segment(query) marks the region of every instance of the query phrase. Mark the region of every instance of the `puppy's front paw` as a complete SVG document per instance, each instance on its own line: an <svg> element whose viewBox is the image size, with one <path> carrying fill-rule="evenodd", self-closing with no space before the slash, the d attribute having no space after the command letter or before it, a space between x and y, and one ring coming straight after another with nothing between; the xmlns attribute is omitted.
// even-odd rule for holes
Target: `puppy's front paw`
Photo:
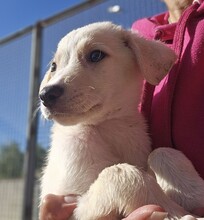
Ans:
<svg viewBox="0 0 204 220"><path fill-rule="evenodd" d="M182 216L188 214L182 208L172 201L167 197L153 178L144 172L140 170L134 166L127 164L119 164L107 168L102 171L99 175L97 179L91 186L87 193L85 194L79 199L78 206L75 211L74 215L77 220L114 220L121 219L128 216L132 212L136 209L142 206L149 204L156 204L162 207L169 213L168 218L171 219L178 219Z"/></svg>
<svg viewBox="0 0 204 220"><path fill-rule="evenodd" d="M144 199L145 201L147 191L143 184L143 174L138 169L133 166L126 164L119 164L107 168L103 170L100 174L98 178L91 186L88 192L79 199L78 206L75 211L74 215L77 220L98 220L96 219L105 220L113 220L120 219L128 215L135 209L140 206L144 204ZM135 197L136 193L138 195Z"/></svg>
<svg viewBox="0 0 204 220"><path fill-rule="evenodd" d="M198 207L202 207L204 203L204 182L195 169L193 165L189 159L181 152L177 150L170 148L158 148L151 153L148 160L150 167L156 175L157 181L166 194L174 201L180 205L186 210L190 212L194 209Z"/></svg>

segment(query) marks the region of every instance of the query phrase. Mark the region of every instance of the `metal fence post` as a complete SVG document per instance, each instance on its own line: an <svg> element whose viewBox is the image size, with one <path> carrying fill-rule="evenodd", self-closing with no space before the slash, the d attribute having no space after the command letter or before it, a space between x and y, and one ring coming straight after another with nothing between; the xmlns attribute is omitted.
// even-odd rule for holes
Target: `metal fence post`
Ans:
<svg viewBox="0 0 204 220"><path fill-rule="evenodd" d="M40 23L38 23L33 27L32 34L32 42L31 57L30 80L30 94L29 98L28 117L27 134L27 138L24 167L25 175L24 198L23 202L22 219L25 220L32 220L33 200L34 187L35 179L35 169L36 155L37 133L38 117L34 115L36 109L36 105L38 97L38 92L40 77L40 72L41 50L41 44L42 28Z"/></svg>

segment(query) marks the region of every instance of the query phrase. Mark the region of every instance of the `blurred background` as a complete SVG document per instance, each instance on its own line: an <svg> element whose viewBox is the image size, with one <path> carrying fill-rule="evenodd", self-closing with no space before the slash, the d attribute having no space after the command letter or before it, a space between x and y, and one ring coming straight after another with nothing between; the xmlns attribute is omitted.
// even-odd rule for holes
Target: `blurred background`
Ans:
<svg viewBox="0 0 204 220"><path fill-rule="evenodd" d="M111 21L117 24L121 24L126 28L131 28L132 23L139 18L145 17L160 13L166 10L164 4L159 0L91 0L87 1L73 0L57 0L59 1L39 0L32 1L22 0L2 0L0 10L0 95L0 199L0 220L38 220L39 186L39 179L41 174L41 170L47 149L49 148L49 133L51 122L43 120L39 112L37 111L39 106L38 91L39 84L48 67L48 64L53 55L58 41L68 32L78 27L97 21Z"/></svg>

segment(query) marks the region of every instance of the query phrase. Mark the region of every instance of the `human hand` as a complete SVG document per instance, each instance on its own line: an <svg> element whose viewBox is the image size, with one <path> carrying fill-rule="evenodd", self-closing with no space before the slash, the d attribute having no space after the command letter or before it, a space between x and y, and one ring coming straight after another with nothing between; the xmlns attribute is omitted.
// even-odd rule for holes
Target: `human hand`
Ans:
<svg viewBox="0 0 204 220"><path fill-rule="evenodd" d="M165 212L160 206L154 205L147 205L142 207L141 207L137 209L133 212L127 217L122 220L162 220L166 218L168 213ZM202 207L194 210L193 213L194 214L198 216L204 216L204 208ZM189 215L188 215L181 217L181 220L195 220L199 219L200 220L204 220L204 218L197 218L193 216Z"/></svg>
<svg viewBox="0 0 204 220"><path fill-rule="evenodd" d="M73 211L76 207L77 203L77 196L75 195L61 196L50 194L48 194L43 200L42 204L40 208L39 220L67 220L72 215Z"/></svg>
<svg viewBox="0 0 204 220"><path fill-rule="evenodd" d="M164 210L164 209L159 206L155 205L146 205L137 209L133 212L127 217L122 220L163 220L167 215L167 214Z"/></svg>
<svg viewBox="0 0 204 220"><path fill-rule="evenodd" d="M67 220L72 215L73 211L76 207L77 197L76 195L63 196L59 196L50 194L43 199L43 202L40 208L40 212L39 219L42 220ZM137 209L133 212L127 217L122 220L162 220L166 217L167 217L168 212L167 214L160 206L154 205L147 205ZM196 208L193 213L196 215L200 216L204 216L204 208ZM185 215L187 216L182 217L182 220L196 220L196 218L190 215ZM204 220L204 218L197 218L200 220Z"/></svg>

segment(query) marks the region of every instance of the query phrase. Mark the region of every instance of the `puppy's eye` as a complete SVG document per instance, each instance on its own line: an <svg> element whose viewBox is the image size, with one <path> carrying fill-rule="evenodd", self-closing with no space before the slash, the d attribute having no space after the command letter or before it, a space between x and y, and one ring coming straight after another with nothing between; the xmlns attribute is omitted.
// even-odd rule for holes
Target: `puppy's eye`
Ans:
<svg viewBox="0 0 204 220"><path fill-rule="evenodd" d="M57 68L57 64L54 62L52 62L51 67L51 72L55 72Z"/></svg>
<svg viewBox="0 0 204 220"><path fill-rule="evenodd" d="M95 50L91 52L89 56L89 61L95 63L100 61L107 55L105 53L99 50Z"/></svg>

